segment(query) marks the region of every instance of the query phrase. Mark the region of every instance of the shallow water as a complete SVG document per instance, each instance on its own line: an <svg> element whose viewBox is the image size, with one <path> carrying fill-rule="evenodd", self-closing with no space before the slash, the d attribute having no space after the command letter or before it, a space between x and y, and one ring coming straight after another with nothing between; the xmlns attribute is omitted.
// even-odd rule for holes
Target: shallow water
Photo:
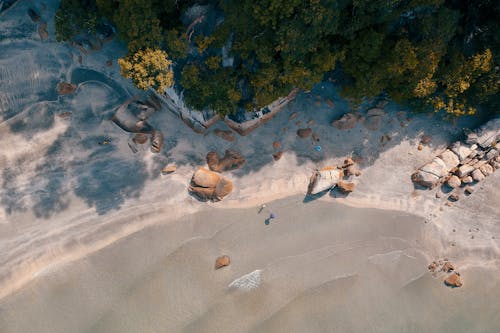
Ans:
<svg viewBox="0 0 500 333"><path fill-rule="evenodd" d="M303 204L301 198L293 197L270 204L260 215L258 209L232 210L212 210L183 218L178 221L142 231L86 258L48 271L22 290L0 302L0 332L308 332L496 332L500 326L498 281L492 272L476 269L461 272L465 280L465 286L454 290L444 287L442 277L434 278L426 270L425 247L422 230L423 221L418 217L391 211L351 208L337 204L317 201ZM247 291L228 287L232 281L256 270L261 270L260 287ZM232 259L231 265L216 271L213 267L215 257L227 253ZM269 224L265 223L270 211L278 215Z"/></svg>

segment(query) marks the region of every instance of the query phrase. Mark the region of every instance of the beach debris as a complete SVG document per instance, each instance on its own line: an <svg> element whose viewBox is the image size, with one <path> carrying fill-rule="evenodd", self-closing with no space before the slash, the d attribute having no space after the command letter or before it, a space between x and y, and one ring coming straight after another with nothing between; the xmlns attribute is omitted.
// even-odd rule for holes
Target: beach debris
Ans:
<svg viewBox="0 0 500 333"><path fill-rule="evenodd" d="M77 88L77 85L65 82L60 82L57 86L57 92L59 95L63 95L70 94L74 93Z"/></svg>
<svg viewBox="0 0 500 333"><path fill-rule="evenodd" d="M249 291L255 289L259 287L261 283L261 280L262 270L256 270L252 272L242 276L241 277L236 279L229 284L228 287L231 288L239 289L243 291Z"/></svg>
<svg viewBox="0 0 500 333"><path fill-rule="evenodd" d="M320 152L322 148L321 147L320 145L316 145L314 148L315 151Z"/></svg>
<svg viewBox="0 0 500 333"><path fill-rule="evenodd" d="M279 151L277 152L272 154L274 160L277 161L283 156L283 151Z"/></svg>
<svg viewBox="0 0 500 333"><path fill-rule="evenodd" d="M235 137L234 132L233 132L230 130L224 130L216 129L212 132L217 136L220 137L225 140L230 142L234 142L235 141Z"/></svg>
<svg viewBox="0 0 500 333"><path fill-rule="evenodd" d="M40 20L41 18L39 14L33 8L29 8L27 12L30 18L33 22L36 22Z"/></svg>
<svg viewBox="0 0 500 333"><path fill-rule="evenodd" d="M273 148L275 149L279 149L281 147L281 143L278 141L274 141L273 144Z"/></svg>
<svg viewBox="0 0 500 333"><path fill-rule="evenodd" d="M154 153L159 153L163 147L164 143L164 137L162 132L157 130L155 130L152 132L151 141L151 151Z"/></svg>
<svg viewBox="0 0 500 333"><path fill-rule="evenodd" d="M342 192L346 194L349 193L353 192L355 188L355 184L351 182L352 183L340 181L337 184L337 186L341 191Z"/></svg>
<svg viewBox="0 0 500 333"><path fill-rule="evenodd" d="M176 165L173 163L171 163L169 164L162 169L162 174L168 174L172 173L176 171Z"/></svg>
<svg viewBox="0 0 500 333"><path fill-rule="evenodd" d="M312 129L310 128L302 128L297 130L297 135L301 138L305 138L309 137L312 133Z"/></svg>
<svg viewBox="0 0 500 333"><path fill-rule="evenodd" d="M225 151L225 154L221 159L216 151L211 151L207 153L206 160L209 169L216 172L220 172L233 170L241 168L246 162L245 158L237 151L229 149Z"/></svg>
<svg viewBox="0 0 500 333"><path fill-rule="evenodd" d="M318 170L317 169L311 177L307 193L313 195L325 191L330 190L335 187L342 177L343 171L338 169L335 167L328 166Z"/></svg>
<svg viewBox="0 0 500 333"><path fill-rule="evenodd" d="M223 177L218 173L214 172L200 166L194 173L188 190L202 200L220 201L232 191L233 186L231 181Z"/></svg>
<svg viewBox="0 0 500 333"><path fill-rule="evenodd" d="M230 257L226 255L223 255L216 258L214 267L215 269L219 269L223 267L228 266L230 263Z"/></svg>
<svg viewBox="0 0 500 333"><path fill-rule="evenodd" d="M357 115L353 113L346 113L339 119L332 122L332 126L338 128L336 129L345 130L355 128L357 124L359 119L358 115Z"/></svg>
<svg viewBox="0 0 500 333"><path fill-rule="evenodd" d="M448 178L447 182L446 182L449 187L453 188L457 188L461 186L461 181L457 176L453 175L452 176Z"/></svg>
<svg viewBox="0 0 500 333"><path fill-rule="evenodd" d="M445 285L453 288L460 287L464 284L463 283L461 276L458 272L452 272L444 281L444 283Z"/></svg>
<svg viewBox="0 0 500 333"><path fill-rule="evenodd" d="M41 22L39 25L37 30L39 35L42 41L48 39L47 23L45 22Z"/></svg>

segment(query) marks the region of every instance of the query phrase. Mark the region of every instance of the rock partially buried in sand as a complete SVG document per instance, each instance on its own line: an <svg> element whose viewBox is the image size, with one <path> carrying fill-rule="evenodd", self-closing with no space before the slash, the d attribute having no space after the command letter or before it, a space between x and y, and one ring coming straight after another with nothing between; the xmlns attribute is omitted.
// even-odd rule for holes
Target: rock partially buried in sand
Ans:
<svg viewBox="0 0 500 333"><path fill-rule="evenodd" d="M460 197L459 198L459 194L455 193L453 193L447 198L451 201L454 202L458 201Z"/></svg>
<svg viewBox="0 0 500 333"><path fill-rule="evenodd" d="M241 168L246 162L245 158L238 152L234 150L225 150L225 154L221 159L217 153L217 152L213 151L209 152L206 157L207 164L210 170L217 172L229 171Z"/></svg>
<svg viewBox="0 0 500 333"><path fill-rule="evenodd" d="M459 273L457 272L453 272L453 273L449 275L447 279L444 281L445 285L453 288L460 287L463 285L463 282L461 277Z"/></svg>
<svg viewBox="0 0 500 333"><path fill-rule="evenodd" d="M218 257L215 262L215 269L219 269L223 267L228 266L230 263L230 257L226 255L221 255L223 256Z"/></svg>
<svg viewBox="0 0 500 333"><path fill-rule="evenodd" d="M342 192L347 194L353 192L355 188L355 184L353 183L351 183L339 181L337 185L337 186L341 191Z"/></svg>
<svg viewBox="0 0 500 333"><path fill-rule="evenodd" d="M235 136L233 132L229 130L225 130L215 129L213 132L215 135L220 137L230 142L234 142L235 140Z"/></svg>
<svg viewBox="0 0 500 333"><path fill-rule="evenodd" d="M301 138L305 138L309 137L312 133L312 129L310 128L302 128L297 130L297 135Z"/></svg>
<svg viewBox="0 0 500 333"><path fill-rule="evenodd" d="M457 188L461 186L461 181L457 176L453 175L447 181L447 185L451 187L452 188Z"/></svg>
<svg viewBox="0 0 500 333"><path fill-rule="evenodd" d="M57 87L57 92L59 95L63 95L70 94L74 93L77 87L77 85L65 82L60 82Z"/></svg>
<svg viewBox="0 0 500 333"><path fill-rule="evenodd" d="M172 173L176 171L176 165L171 163L172 164L169 164L162 169L162 173L164 174L168 174Z"/></svg>

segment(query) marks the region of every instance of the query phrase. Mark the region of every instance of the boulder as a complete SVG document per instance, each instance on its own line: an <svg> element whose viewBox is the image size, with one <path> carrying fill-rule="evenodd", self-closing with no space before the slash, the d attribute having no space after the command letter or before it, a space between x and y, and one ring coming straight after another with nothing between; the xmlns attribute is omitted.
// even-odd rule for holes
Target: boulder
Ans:
<svg viewBox="0 0 500 333"><path fill-rule="evenodd" d="M463 177L461 180L462 183L467 184L472 183L473 181L472 177L470 176L465 176L467 177Z"/></svg>
<svg viewBox="0 0 500 333"><path fill-rule="evenodd" d="M445 164L447 169L450 170L459 165L460 161L457 155L450 150L448 149L446 149L442 154L438 156L438 157L442 159Z"/></svg>
<svg viewBox="0 0 500 333"><path fill-rule="evenodd" d="M216 152L212 151L207 154L206 159L209 169L216 172L220 172L233 170L238 169L243 166L246 162L245 158L238 152L233 150L226 150L224 155L221 159Z"/></svg>
<svg viewBox="0 0 500 333"><path fill-rule="evenodd" d="M421 185L428 188L432 188L436 186L439 182L441 178L431 173L426 172L421 170L419 170L414 173L411 176L412 181L417 184Z"/></svg>
<svg viewBox="0 0 500 333"><path fill-rule="evenodd" d="M489 176L490 175L494 172L494 168L489 164L483 164L479 169L485 176Z"/></svg>
<svg viewBox="0 0 500 333"><path fill-rule="evenodd" d="M280 159L281 159L282 155L283 155L283 151L279 151L277 152L272 154L274 160L277 161Z"/></svg>
<svg viewBox="0 0 500 333"><path fill-rule="evenodd" d="M281 147L281 143L278 141L274 141L273 144L273 148L275 149L279 149Z"/></svg>
<svg viewBox="0 0 500 333"><path fill-rule="evenodd" d="M455 202L459 200L459 195L456 193L452 193L448 198L449 201Z"/></svg>
<svg viewBox="0 0 500 333"><path fill-rule="evenodd" d="M316 194L324 191L329 190L336 186L342 177L343 173L342 171L334 167L327 167L316 171L311 177L308 189L308 194Z"/></svg>
<svg viewBox="0 0 500 333"><path fill-rule="evenodd" d="M74 93L77 87L77 85L65 82L60 82L57 87L57 93L60 95L70 94Z"/></svg>
<svg viewBox="0 0 500 333"><path fill-rule="evenodd" d="M354 160L351 158L346 158L343 162L342 166L340 167L345 168L346 168L355 164Z"/></svg>
<svg viewBox="0 0 500 333"><path fill-rule="evenodd" d="M189 191L204 200L220 201L232 191L233 186L231 181L222 177L217 173L206 169L200 166L194 173L189 187Z"/></svg>
<svg viewBox="0 0 500 333"><path fill-rule="evenodd" d="M478 182L482 181L485 177L483 173L478 169L476 169L472 172L472 176L473 180Z"/></svg>
<svg viewBox="0 0 500 333"><path fill-rule="evenodd" d="M39 35L42 40L44 40L48 39L47 23L45 22L41 22L37 30Z"/></svg>
<svg viewBox="0 0 500 333"><path fill-rule="evenodd" d="M344 168L344 176L347 177L351 176L352 175L356 175L357 173L356 167L353 165L347 166L349 167Z"/></svg>
<svg viewBox="0 0 500 333"><path fill-rule="evenodd" d="M332 122L332 126L336 127L338 129L342 130L351 129L355 127L356 127L359 117L353 113L345 113L341 118L337 120Z"/></svg>
<svg viewBox="0 0 500 333"><path fill-rule="evenodd" d="M447 185L451 187L452 188L457 188L461 186L461 181L457 176L453 175L447 180Z"/></svg>
<svg viewBox="0 0 500 333"><path fill-rule="evenodd" d="M469 195L473 193L474 191L474 189L470 186L466 186L464 190L465 193Z"/></svg>
<svg viewBox="0 0 500 333"><path fill-rule="evenodd" d="M215 262L215 266L214 264L215 269L219 269L223 267L228 266L230 263L230 257L226 255L221 255L223 256L218 257Z"/></svg>
<svg viewBox="0 0 500 333"><path fill-rule="evenodd" d="M199 167L195 172L192 178L192 182L196 185L201 187L210 188L215 188L219 182L221 178L221 177L218 173L214 172L213 172L202 167Z"/></svg>
<svg viewBox="0 0 500 333"><path fill-rule="evenodd" d="M460 166L457 172L457 175L460 177L464 177L470 174L470 173L474 171L474 167L473 167L469 165L465 164L465 165Z"/></svg>
<svg viewBox="0 0 500 333"><path fill-rule="evenodd" d="M450 272L454 270L454 267L452 263L448 261L446 262L445 262L441 269L444 272Z"/></svg>
<svg viewBox="0 0 500 333"><path fill-rule="evenodd" d="M143 133L136 133L132 139L133 142L137 144L142 144L146 143L148 139L148 135Z"/></svg>
<svg viewBox="0 0 500 333"><path fill-rule="evenodd" d="M495 158L499 156L499 151L496 149L492 149L486 153L486 159L489 160L493 160Z"/></svg>
<svg viewBox="0 0 500 333"><path fill-rule="evenodd" d="M217 136L220 137L230 142L234 142L235 141L235 137L234 133L230 130L224 130L216 129L212 132Z"/></svg>
<svg viewBox="0 0 500 333"><path fill-rule="evenodd" d="M309 137L312 133L312 129L310 128L302 128L297 130L297 135L301 138L305 138Z"/></svg>
<svg viewBox="0 0 500 333"><path fill-rule="evenodd" d="M340 181L337 183L337 187L344 193L348 193L353 192L355 188L355 184L353 183L349 183Z"/></svg>
<svg viewBox="0 0 500 333"><path fill-rule="evenodd" d="M162 169L162 173L164 174L168 174L172 173L176 171L176 165L172 163L170 164L169 164Z"/></svg>
<svg viewBox="0 0 500 333"><path fill-rule="evenodd" d="M449 275L447 279L444 281L445 285L446 285L453 288L457 287L461 287L463 284L462 279L459 273L457 272L453 272L453 273Z"/></svg>
<svg viewBox="0 0 500 333"><path fill-rule="evenodd" d="M157 130L155 130L152 132L151 141L151 151L154 153L159 153L161 150L164 144L164 137L162 132Z"/></svg>
<svg viewBox="0 0 500 333"><path fill-rule="evenodd" d="M472 151L470 148L460 144L460 142L456 142L451 148L451 149L459 158L460 162L464 161L471 153Z"/></svg>
<svg viewBox="0 0 500 333"><path fill-rule="evenodd" d="M446 176L448 173L448 169L446 165L443 161L443 160L438 157L435 157L431 162L427 164L420 168L421 171L427 172L436 176L440 178Z"/></svg>

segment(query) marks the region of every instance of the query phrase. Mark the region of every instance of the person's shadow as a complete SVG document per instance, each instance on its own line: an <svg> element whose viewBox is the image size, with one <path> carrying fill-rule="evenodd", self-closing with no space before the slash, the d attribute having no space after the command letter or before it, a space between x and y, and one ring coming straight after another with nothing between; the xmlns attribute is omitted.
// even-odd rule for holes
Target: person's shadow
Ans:
<svg viewBox="0 0 500 333"><path fill-rule="evenodd" d="M266 220L265 218L265 225L269 225L270 223L271 218L269 216Z"/></svg>

